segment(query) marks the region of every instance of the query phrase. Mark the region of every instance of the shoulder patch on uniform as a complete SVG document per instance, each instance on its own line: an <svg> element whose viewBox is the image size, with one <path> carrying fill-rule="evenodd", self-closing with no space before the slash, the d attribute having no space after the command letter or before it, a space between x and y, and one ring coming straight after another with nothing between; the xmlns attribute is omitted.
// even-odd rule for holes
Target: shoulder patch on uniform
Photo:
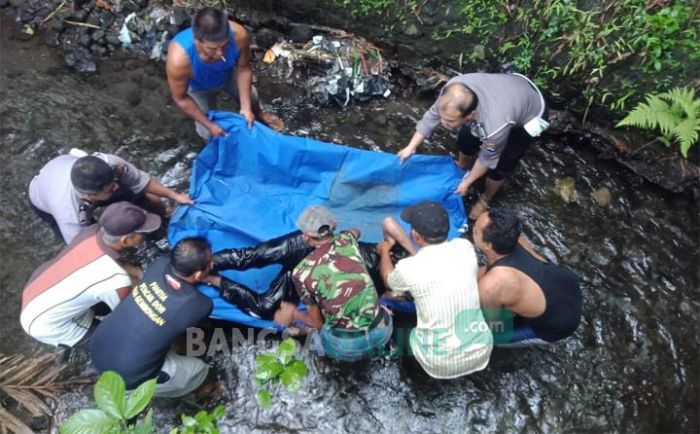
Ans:
<svg viewBox="0 0 700 434"><path fill-rule="evenodd" d="M181 288L181 284L179 281L168 274L165 274L165 280L170 287L176 290L182 289Z"/></svg>

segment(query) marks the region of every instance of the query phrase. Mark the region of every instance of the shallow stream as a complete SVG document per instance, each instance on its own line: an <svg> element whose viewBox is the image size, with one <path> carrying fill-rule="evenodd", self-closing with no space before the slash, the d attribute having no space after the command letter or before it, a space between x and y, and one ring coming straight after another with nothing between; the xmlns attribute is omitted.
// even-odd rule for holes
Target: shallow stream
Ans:
<svg viewBox="0 0 700 434"><path fill-rule="evenodd" d="M545 141L529 151L516 175L497 202L520 209L529 239L551 260L572 267L584 282L584 319L574 337L551 347L517 351L495 350L487 370L455 381L438 381L410 371L394 358L381 359L353 366L328 362L314 362L299 394L280 392L269 410L259 410L255 401L254 354L264 349L254 344L235 348L232 356L217 355L214 360L226 389L227 419L220 424L223 432L585 432L589 431L698 432L699 322L698 209L685 199L667 194L612 163L601 161L588 149ZM62 244L30 210L26 191L30 180L48 160L75 147L117 153L176 189L186 190L193 157L203 145L169 97L162 64L117 56L102 63L99 75L83 77L64 69L61 53L42 44L38 38L24 43L13 38L13 23L4 17L0 53L0 150L1 170L0 247L0 353L28 353L51 350L26 336L19 325L20 291L34 268L57 253ZM287 133L374 150L394 152L409 138L415 124L431 100L387 99L342 109L315 107L302 90L260 75L258 86L266 107L285 118ZM180 412L194 412L191 402L155 400L158 425L172 426ZM66 392L59 410L59 417L91 404L89 389ZM553 188L556 181L567 176L574 177L579 201L566 204ZM434 139L427 152L445 153L452 139L444 131ZM613 194L608 207L597 206L592 193L604 186Z"/></svg>

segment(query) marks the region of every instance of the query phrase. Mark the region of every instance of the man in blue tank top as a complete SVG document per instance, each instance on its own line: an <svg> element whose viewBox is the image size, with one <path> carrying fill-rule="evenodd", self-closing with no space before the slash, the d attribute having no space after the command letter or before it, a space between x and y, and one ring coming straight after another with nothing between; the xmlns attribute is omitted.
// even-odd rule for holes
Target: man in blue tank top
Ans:
<svg viewBox="0 0 700 434"><path fill-rule="evenodd" d="M241 114L251 128L255 119L266 123L276 129L282 129L282 120L271 114L262 112L252 80L250 36L244 27L228 19L226 13L218 9L207 7L196 13L191 27L176 35L169 46L166 67L168 82L173 99L183 112L195 121L197 133L207 141L212 137L226 135L221 127L207 118L208 111L216 108L216 97L221 90L225 90L235 99L239 101Z"/></svg>
<svg viewBox="0 0 700 434"><path fill-rule="evenodd" d="M478 284L481 305L494 333L494 341L497 346L516 347L551 343L572 335L578 327L581 317L582 296L578 278L571 270L552 264L533 250L531 245L521 235L521 224L515 211L495 208L480 216L475 223L473 231L475 245L486 254L487 266L481 269ZM503 319L503 307L513 314L513 329L494 327L494 318Z"/></svg>

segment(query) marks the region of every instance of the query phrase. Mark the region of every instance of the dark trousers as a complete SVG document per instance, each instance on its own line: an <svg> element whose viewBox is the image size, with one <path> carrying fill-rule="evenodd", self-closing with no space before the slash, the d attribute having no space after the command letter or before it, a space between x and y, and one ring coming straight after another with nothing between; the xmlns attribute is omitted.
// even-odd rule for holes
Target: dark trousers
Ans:
<svg viewBox="0 0 700 434"><path fill-rule="evenodd" d="M499 181L511 176L525 152L535 139L528 134L523 127L513 127L510 132L506 146L500 156L497 166L493 169L489 169L487 173L487 177L495 181ZM459 132L456 144L457 149L462 153L466 155L476 155L479 151L483 141L472 135L469 126L465 123L461 128ZM548 120L548 110L546 107L542 118Z"/></svg>

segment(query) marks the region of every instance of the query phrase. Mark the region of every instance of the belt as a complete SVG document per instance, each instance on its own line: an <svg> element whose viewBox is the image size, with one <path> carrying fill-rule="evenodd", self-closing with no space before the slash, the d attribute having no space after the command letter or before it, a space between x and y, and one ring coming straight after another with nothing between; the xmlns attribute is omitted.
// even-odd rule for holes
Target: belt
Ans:
<svg viewBox="0 0 700 434"><path fill-rule="evenodd" d="M385 321L388 315L380 306L379 313L368 327L360 329L354 330L350 330L339 328L330 327L330 333L337 337L355 337L363 335L367 333L381 324L387 322Z"/></svg>

